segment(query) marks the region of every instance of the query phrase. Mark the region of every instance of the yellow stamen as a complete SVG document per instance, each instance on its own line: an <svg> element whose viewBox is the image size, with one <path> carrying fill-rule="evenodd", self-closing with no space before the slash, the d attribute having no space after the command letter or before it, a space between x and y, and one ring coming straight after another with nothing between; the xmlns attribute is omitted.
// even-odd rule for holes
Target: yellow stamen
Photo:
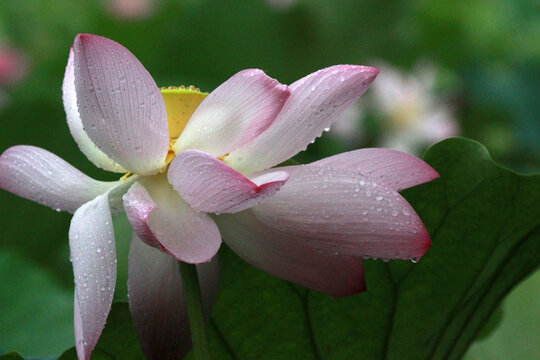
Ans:
<svg viewBox="0 0 540 360"><path fill-rule="evenodd" d="M171 163L174 158L176 154L171 150L169 150L167 154L166 159L165 161L167 165Z"/></svg>
<svg viewBox="0 0 540 360"><path fill-rule="evenodd" d="M216 158L222 161L226 161L225 160L229 155L229 153L223 155L219 157Z"/></svg>
<svg viewBox="0 0 540 360"><path fill-rule="evenodd" d="M170 138L173 139L177 139L180 135L195 110L202 102L209 93L203 93L199 89L192 86L187 87L183 86L178 87L174 86L162 87L161 92L165 101L167 113Z"/></svg>
<svg viewBox="0 0 540 360"><path fill-rule="evenodd" d="M128 172L121 177L120 180L121 181L125 182L133 173L128 171Z"/></svg>

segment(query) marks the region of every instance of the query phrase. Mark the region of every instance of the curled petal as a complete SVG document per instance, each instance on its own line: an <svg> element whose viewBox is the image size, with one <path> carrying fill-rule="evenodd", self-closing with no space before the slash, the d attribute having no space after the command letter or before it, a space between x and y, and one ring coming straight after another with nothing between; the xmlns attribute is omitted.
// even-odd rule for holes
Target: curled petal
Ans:
<svg viewBox="0 0 540 360"><path fill-rule="evenodd" d="M175 145L174 152L178 153L187 149L199 149L218 157L226 154L249 142L256 137L270 125L282 107L289 95L288 87L269 77L262 70L248 69L238 73L221 85L210 94L195 111Z"/></svg>
<svg viewBox="0 0 540 360"><path fill-rule="evenodd" d="M82 205L109 190L121 184L121 182L103 182L95 180L87 176L57 156L41 148L30 146L21 145L9 148L0 157L0 187L17 195L53 208L73 212Z"/></svg>
<svg viewBox="0 0 540 360"><path fill-rule="evenodd" d="M76 37L73 48L75 85L78 109L85 132L95 145L109 157L130 171L142 175L155 174L165 166L165 159L169 145L168 123L164 101L159 89L148 72L132 53L118 43L103 37L87 34L81 34Z"/></svg>
<svg viewBox="0 0 540 360"><path fill-rule="evenodd" d="M309 165L316 165L340 169L349 170L358 174L368 176L373 179L386 185L394 190L398 191L431 181L439 177L439 174L428 164L414 155L395 150L382 148L365 148L332 156L315 162Z"/></svg>
<svg viewBox="0 0 540 360"><path fill-rule="evenodd" d="M365 92L378 73L378 69L364 66L340 65L324 69L309 75L297 81L290 86L291 95L274 121L264 132L251 142L229 154L225 161L234 168L244 173L250 173L267 169L291 158L300 151L305 150L310 143L318 137L351 105Z"/></svg>
<svg viewBox="0 0 540 360"><path fill-rule="evenodd" d="M430 237L421 220L407 201L396 191L370 178L350 171L313 165L287 167L283 169L290 173L290 179L280 191L266 201L251 209L259 221L270 227L282 232L311 240L319 249L351 256L368 257L388 259L420 259L431 245Z"/></svg>
<svg viewBox="0 0 540 360"><path fill-rule="evenodd" d="M315 290L335 296L346 296L355 294L365 290L364 271L360 258L348 256L320 247L321 243L292 233L282 231L278 228L266 224L257 219L253 211L250 209L236 214L226 214L214 217L222 232L224 241L230 246L232 250L250 264L273 275Z"/></svg>
<svg viewBox="0 0 540 360"><path fill-rule="evenodd" d="M146 245L134 234L131 240L128 283L130 309L147 358L163 360L183 358L191 348L190 332L188 319L178 262L174 257ZM215 302L219 281L219 268L216 256L211 262L197 265L199 279L205 314L208 319L212 307Z"/></svg>
<svg viewBox="0 0 540 360"><path fill-rule="evenodd" d="M169 168L168 175L169 181L181 196L185 200L196 210L201 212L232 213L244 210L257 204L276 193L285 183L289 175L283 171L270 172L251 180L214 157L204 152L196 150L185 150L174 159Z"/></svg>
<svg viewBox="0 0 540 360"><path fill-rule="evenodd" d="M62 87L64 108L66 112L68 126L73 137L80 149L90 161L94 163L96 166L109 171L124 173L127 171L121 166L109 158L106 154L99 150L85 132L81 121L77 104L77 98L75 86L73 50L71 48Z"/></svg>
<svg viewBox="0 0 540 360"><path fill-rule="evenodd" d="M134 230L141 239L149 245L160 249L169 253L179 260L189 263L199 263L209 261L217 252L221 243L221 237L217 226L207 214L195 212L178 194L167 181L164 175L144 179L134 184L123 197L126 214Z"/></svg>
<svg viewBox="0 0 540 360"><path fill-rule="evenodd" d="M111 213L109 208L108 192L83 205L75 213L72 219L69 232L70 249L75 281L75 314L74 314L76 346L79 359L89 360L92 352L95 347L103 329L112 303L116 279L116 253Z"/></svg>

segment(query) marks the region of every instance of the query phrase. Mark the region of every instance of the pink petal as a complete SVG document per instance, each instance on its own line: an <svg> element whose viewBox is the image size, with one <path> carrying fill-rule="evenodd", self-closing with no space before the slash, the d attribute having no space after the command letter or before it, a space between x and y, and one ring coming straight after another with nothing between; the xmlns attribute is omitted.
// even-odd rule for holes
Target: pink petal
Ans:
<svg viewBox="0 0 540 360"><path fill-rule="evenodd" d="M299 152L306 149L309 144L318 137L351 105L363 94L378 74L378 70L371 67L347 65L339 65L320 70L297 81L290 86L291 94L281 111L268 129L248 144L230 153L225 161L234 168L244 173L249 173L267 169L289 159Z"/></svg>
<svg viewBox="0 0 540 360"><path fill-rule="evenodd" d="M114 240L114 231L112 223L112 218L108 202L108 192L83 205L75 213L72 219L69 233L71 257L75 281L75 328L76 348L79 359L89 359L104 327L112 303L116 279L116 252Z"/></svg>
<svg viewBox="0 0 540 360"><path fill-rule="evenodd" d="M165 175L161 175L141 180L132 186L124 196L124 207L128 218L134 230L141 239L149 245L165 251L182 261L189 263L199 263L209 261L217 252L221 243L221 237L217 226L207 214L195 212L178 194L167 181Z"/></svg>
<svg viewBox="0 0 540 360"><path fill-rule="evenodd" d="M432 167L422 160L413 155L395 150L380 148L366 148L329 157L313 163L310 165L317 165L339 169L349 170L358 174L367 176L397 191L412 187L435 179L440 176Z"/></svg>
<svg viewBox="0 0 540 360"><path fill-rule="evenodd" d="M420 259L431 245L430 237L421 220L414 210L400 194L383 184L370 178L348 170L336 169L313 165L287 167L283 169L290 172L290 179L280 191L266 201L251 209L257 218L266 225L279 231L312 241L317 248L345 255L389 259Z"/></svg>
<svg viewBox="0 0 540 360"><path fill-rule="evenodd" d="M120 182L105 182L97 181L87 176L57 156L41 148L23 145L8 148L0 157L0 187L17 195L25 198L56 209L73 212L82 205L120 184Z"/></svg>
<svg viewBox="0 0 540 360"><path fill-rule="evenodd" d="M275 194L288 179L288 173L281 171L267 173L262 177L251 180L214 157L204 152L196 150L187 150L182 152L174 159L169 168L168 175L169 181L179 193L183 199L187 201L193 209L201 212L232 213L247 209Z"/></svg>
<svg viewBox="0 0 540 360"><path fill-rule="evenodd" d="M175 145L175 153L188 149L199 149L218 157L228 153L247 143L268 128L282 107L289 95L288 87L269 77L262 70L250 69L239 72L213 91L194 112Z"/></svg>
<svg viewBox="0 0 540 360"><path fill-rule="evenodd" d="M74 59L73 50L71 48L62 87L64 108L67 116L67 122L72 135L79 147L86 157L98 167L102 168L109 171L124 173L128 171L112 160L100 150L95 145L85 132L80 117L77 104L77 97L75 89L74 64Z"/></svg>
<svg viewBox="0 0 540 360"><path fill-rule="evenodd" d="M315 290L335 296L346 296L355 294L365 290L364 273L362 262L359 258L344 255L333 251L329 251L318 243L291 233L282 231L278 228L270 226L258 220L251 209L243 212L231 215L227 214L214 217L222 232L224 241L230 246L232 250L250 264L273 275Z"/></svg>
<svg viewBox="0 0 540 360"><path fill-rule="evenodd" d="M165 104L159 89L148 72L132 53L121 45L104 37L87 34L81 34L76 37L73 49L74 53L75 85L77 96L77 104L84 129L92 142L109 157L133 173L144 175L156 173L164 167L169 145L168 125Z"/></svg>
<svg viewBox="0 0 540 360"><path fill-rule="evenodd" d="M128 282L130 309L143 346L147 359L182 359L191 348L190 330L178 262L174 257L146 245L134 234L131 241ZM197 265L202 295L207 317L209 317L211 308L215 302L219 280L219 268L216 256L211 262Z"/></svg>

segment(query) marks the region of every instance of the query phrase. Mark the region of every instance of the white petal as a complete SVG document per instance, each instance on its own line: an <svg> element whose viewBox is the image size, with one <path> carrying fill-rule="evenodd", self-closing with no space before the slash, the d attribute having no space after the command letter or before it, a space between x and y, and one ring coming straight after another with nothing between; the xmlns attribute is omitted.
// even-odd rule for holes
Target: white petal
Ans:
<svg viewBox="0 0 540 360"><path fill-rule="evenodd" d="M415 211L397 191L368 177L347 170L330 168L313 165L305 165L282 168L290 174L289 181L272 197L251 209L257 218L266 225L279 231L311 240L318 248L350 256L383 258L384 259L420 259L431 245L430 236Z"/></svg>
<svg viewBox="0 0 540 360"><path fill-rule="evenodd" d="M297 81L290 86L291 94L280 112L268 129L248 144L231 153L224 161L237 170L247 174L269 168L291 158L299 152L306 149L308 145L318 137L351 105L365 92L378 73L377 69L363 66L339 65L324 69L309 75Z"/></svg>
<svg viewBox="0 0 540 360"><path fill-rule="evenodd" d="M232 213L244 210L261 202L275 194L288 179L288 173L281 171L267 173L263 176L251 180L214 157L204 152L196 150L186 150L177 155L171 164L168 171L168 180L183 199L187 201L192 208L200 212L227 213Z"/></svg>
<svg viewBox="0 0 540 360"><path fill-rule="evenodd" d="M180 359L185 356L192 346L188 319L178 262L174 257L144 244L134 233L131 240L128 284L130 309L143 346L147 359ZM217 257L209 263L197 265L205 315L209 317L211 308L215 302L219 281L219 269Z"/></svg>
<svg viewBox="0 0 540 360"><path fill-rule="evenodd" d="M108 192L83 205L75 213L72 219L69 232L71 259L73 267L75 282L75 332L77 353L80 359L89 359L104 327L112 303L116 279L116 253L111 213L109 208Z"/></svg>
<svg viewBox="0 0 540 360"><path fill-rule="evenodd" d="M315 290L335 296L346 296L355 294L365 290L364 273L363 266L360 258L347 256L319 247L319 243L309 238L305 238L281 231L262 222L255 217L253 211L250 209L239 213L222 215L214 217L223 235L224 241L230 246L232 250L250 264L273 275Z"/></svg>
<svg viewBox="0 0 540 360"><path fill-rule="evenodd" d="M0 187L17 195L25 198L56 209L73 212L83 204L123 183L119 181L113 182L103 182L95 180L87 176L57 156L43 149L31 146L20 145L9 148L0 157Z"/></svg>
<svg viewBox="0 0 540 360"><path fill-rule="evenodd" d="M81 34L76 37L74 45L74 70L78 109L84 129L89 137L99 149L131 172L143 175L154 174L164 167L169 144L168 124L164 100L152 77L134 55L121 45L109 39L89 34Z"/></svg>
<svg viewBox="0 0 540 360"><path fill-rule="evenodd" d="M289 94L288 87L269 77L262 70L250 69L238 73L221 85L208 96L195 111L176 143L174 148L175 154L187 149L196 149L204 151L217 157L227 154L252 140L268 127L281 109Z"/></svg>
<svg viewBox="0 0 540 360"><path fill-rule="evenodd" d="M157 247L171 254L179 260L189 263L195 263L208 262L217 252L221 244L221 238L218 228L211 218L206 213L198 213L189 206L178 194L167 181L165 175L142 179L140 182L134 184L124 196L124 208L134 230L148 245Z"/></svg>
<svg viewBox="0 0 540 360"><path fill-rule="evenodd" d="M84 130L79 114L77 103L77 98L75 88L73 50L71 48L62 87L64 108L67 116L67 123L72 135L79 147L86 157L98 167L110 171L124 173L128 171L112 160L94 145Z"/></svg>
<svg viewBox="0 0 540 360"><path fill-rule="evenodd" d="M309 165L316 165L349 170L359 174L367 176L392 188L398 191L424 183L431 181L439 177L439 174L428 164L416 156L396 150L381 148L365 148L332 156L315 162Z"/></svg>

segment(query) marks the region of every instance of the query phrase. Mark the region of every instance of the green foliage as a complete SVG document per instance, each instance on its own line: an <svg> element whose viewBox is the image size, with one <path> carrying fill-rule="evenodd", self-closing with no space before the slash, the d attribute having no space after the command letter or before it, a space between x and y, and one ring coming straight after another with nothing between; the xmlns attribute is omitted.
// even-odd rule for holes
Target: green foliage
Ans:
<svg viewBox="0 0 540 360"><path fill-rule="evenodd" d="M63 288L50 272L12 251L4 250L0 251L0 272L2 279L1 283L3 288L12 290L1 293L0 299L0 348L7 350L18 350L26 356L47 355L57 354L68 346L73 343L73 296L71 291ZM40 339L46 337L48 341L28 341L28 339Z"/></svg>
<svg viewBox="0 0 540 360"><path fill-rule="evenodd" d="M530 276L506 297L501 307L502 311L496 311L485 327L497 320L497 315L502 313L502 318L498 327L491 335L485 338L478 337L465 356L463 360L530 359L540 353L540 344L538 340L538 320L540 316L540 276L540 271L536 271L534 275Z"/></svg>
<svg viewBox="0 0 540 360"><path fill-rule="evenodd" d="M441 179L406 191L405 195L425 222L433 237L433 246L419 263L365 261L368 292L353 297L335 298L294 286L252 268L229 251L223 253L222 290L214 310L211 328L214 357L221 359L349 359L353 358L414 359L459 359L503 298L514 286L539 265L540 235L538 212L540 205L540 177L518 175L496 165L481 145L473 141L461 139L450 139L433 146L424 158L441 173Z"/></svg>
<svg viewBox="0 0 540 360"><path fill-rule="evenodd" d="M128 304L124 303L114 303L111 310L106 326L94 351L92 357L93 360L136 360L145 358L142 352L138 337L130 316ZM58 360L77 360L76 352L75 348L71 348L62 354Z"/></svg>
<svg viewBox="0 0 540 360"><path fill-rule="evenodd" d="M8 353L0 355L0 360L24 360L24 359L19 353L15 352L12 352Z"/></svg>

